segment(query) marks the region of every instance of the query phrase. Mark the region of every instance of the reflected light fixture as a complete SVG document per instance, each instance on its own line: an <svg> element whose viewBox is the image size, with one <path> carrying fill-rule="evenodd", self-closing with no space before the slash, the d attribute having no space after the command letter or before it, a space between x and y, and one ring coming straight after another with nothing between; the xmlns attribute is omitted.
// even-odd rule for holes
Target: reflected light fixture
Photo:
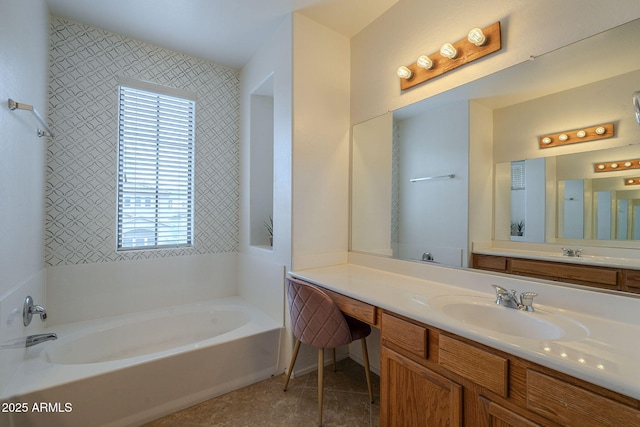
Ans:
<svg viewBox="0 0 640 427"><path fill-rule="evenodd" d="M432 60L426 55L423 55L419 56L416 62L417 66L426 70L429 70L433 68L434 64Z"/></svg>
<svg viewBox="0 0 640 427"><path fill-rule="evenodd" d="M457 57L458 53L457 49L450 43L446 43L441 46L440 50L440 54L445 57L450 59L454 59Z"/></svg>
<svg viewBox="0 0 640 427"><path fill-rule="evenodd" d="M640 185L640 177L633 177L631 178L625 178L625 185Z"/></svg>
<svg viewBox="0 0 640 427"><path fill-rule="evenodd" d="M539 137L539 149L578 143L596 140L609 138L613 137L615 128L613 123L608 123L608 124L593 126L585 128L568 131L559 132L552 134L544 135Z"/></svg>
<svg viewBox="0 0 640 427"><path fill-rule="evenodd" d="M471 62L484 57L501 49L501 36L500 21L483 28L474 28L468 32L467 36L453 43L444 43L439 50L429 55L422 55L418 57L416 62L398 69L401 90L403 91L446 73Z"/></svg>
<svg viewBox="0 0 640 427"><path fill-rule="evenodd" d="M599 162L594 164L594 172L608 172L629 170L636 169L640 169L640 159L631 159L627 160L623 160L608 162Z"/></svg>
<svg viewBox="0 0 640 427"><path fill-rule="evenodd" d="M413 73L408 67L404 66L400 66L397 70L397 76L402 79L408 80L409 79L413 76Z"/></svg>
<svg viewBox="0 0 640 427"><path fill-rule="evenodd" d="M477 28L473 28L468 34L468 38L467 36L468 41L472 43L476 46L482 46L486 43L487 39L482 30L483 29Z"/></svg>

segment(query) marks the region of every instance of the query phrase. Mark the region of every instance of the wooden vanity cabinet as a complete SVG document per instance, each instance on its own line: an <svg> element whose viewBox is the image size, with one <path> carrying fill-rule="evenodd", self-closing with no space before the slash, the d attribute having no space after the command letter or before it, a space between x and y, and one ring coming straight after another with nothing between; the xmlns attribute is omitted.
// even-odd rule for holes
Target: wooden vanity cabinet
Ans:
<svg viewBox="0 0 640 427"><path fill-rule="evenodd" d="M615 268L540 260L480 254L472 254L472 268L542 279L582 285L606 289L640 293L640 270L626 270Z"/></svg>
<svg viewBox="0 0 640 427"><path fill-rule="evenodd" d="M640 293L640 270L623 270L623 285L621 290L634 293Z"/></svg>
<svg viewBox="0 0 640 427"><path fill-rule="evenodd" d="M594 426L640 426L640 401L616 393L503 352L390 312L384 311L381 315L381 425L385 427L462 426L496 427L571 426L587 427Z"/></svg>

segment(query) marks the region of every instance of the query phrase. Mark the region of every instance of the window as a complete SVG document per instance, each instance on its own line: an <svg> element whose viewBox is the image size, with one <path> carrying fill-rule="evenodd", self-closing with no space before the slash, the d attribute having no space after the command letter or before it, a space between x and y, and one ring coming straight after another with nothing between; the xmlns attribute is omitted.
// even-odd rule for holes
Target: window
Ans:
<svg viewBox="0 0 640 427"><path fill-rule="evenodd" d="M515 161L511 163L511 190L525 190L525 161Z"/></svg>
<svg viewBox="0 0 640 427"><path fill-rule="evenodd" d="M176 96L175 92L185 95L180 91L136 81L132 82L121 79L119 101L118 176L117 229L117 250L123 250L193 246L193 232L194 138L195 100L192 94L190 98Z"/></svg>

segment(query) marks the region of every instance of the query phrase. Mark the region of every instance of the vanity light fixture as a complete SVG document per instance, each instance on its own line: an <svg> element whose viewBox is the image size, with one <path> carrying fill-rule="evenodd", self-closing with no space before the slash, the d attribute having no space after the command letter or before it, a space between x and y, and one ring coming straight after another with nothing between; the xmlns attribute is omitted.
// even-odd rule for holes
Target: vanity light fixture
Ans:
<svg viewBox="0 0 640 427"><path fill-rule="evenodd" d="M450 59L454 59L457 57L458 53L457 49L450 43L446 43L441 46L440 50L440 54L445 57Z"/></svg>
<svg viewBox="0 0 640 427"><path fill-rule="evenodd" d="M608 172L630 170L636 169L640 169L640 159L632 159L628 160L622 160L610 162L600 162L594 164L594 172Z"/></svg>
<svg viewBox="0 0 640 427"><path fill-rule="evenodd" d="M429 70L433 68L434 64L434 63L429 56L425 55L420 55L422 56L419 56L416 62L417 66L426 70Z"/></svg>
<svg viewBox="0 0 640 427"><path fill-rule="evenodd" d="M466 37L454 43L444 43L440 50L430 55L421 55L416 62L407 66L403 66L398 69L401 89L403 91L453 70L466 64L488 55L501 49L501 38L500 21L487 27L472 29ZM408 73L404 69L401 76L400 71L403 67L412 73L407 77Z"/></svg>
<svg viewBox="0 0 640 427"><path fill-rule="evenodd" d="M629 186L630 185L640 185L640 177L633 177L631 178L625 178L625 185Z"/></svg>
<svg viewBox="0 0 640 427"><path fill-rule="evenodd" d="M413 76L413 72L407 67L406 66L402 66L397 69L397 76L402 79L409 80Z"/></svg>
<svg viewBox="0 0 640 427"><path fill-rule="evenodd" d="M482 46L487 43L487 39L482 30L483 29L477 28L473 28L468 34L468 38L467 36L468 41L472 43L476 46Z"/></svg>
<svg viewBox="0 0 640 427"><path fill-rule="evenodd" d="M614 126L613 122L608 124L600 125L585 128L545 135L539 137L539 148L546 148L577 143L609 138L614 136Z"/></svg>

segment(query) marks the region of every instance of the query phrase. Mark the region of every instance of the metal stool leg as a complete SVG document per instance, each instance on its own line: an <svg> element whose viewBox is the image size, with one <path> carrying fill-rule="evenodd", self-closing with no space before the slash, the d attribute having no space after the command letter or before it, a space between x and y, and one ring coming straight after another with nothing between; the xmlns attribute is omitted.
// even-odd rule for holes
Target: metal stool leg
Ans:
<svg viewBox="0 0 640 427"><path fill-rule="evenodd" d="M324 349L320 348L318 352L318 427L322 426L322 417L323 395L323 383L324 353Z"/></svg>
<svg viewBox="0 0 640 427"><path fill-rule="evenodd" d="M371 403L375 402L374 401L372 391L372 387L370 371L366 339L362 338L361 340L363 357L365 372L367 383L369 395Z"/></svg>
<svg viewBox="0 0 640 427"><path fill-rule="evenodd" d="M298 353L301 344L300 340L296 340L296 344L295 345L287 375L286 381L284 387L284 391L286 391L293 369Z"/></svg>

